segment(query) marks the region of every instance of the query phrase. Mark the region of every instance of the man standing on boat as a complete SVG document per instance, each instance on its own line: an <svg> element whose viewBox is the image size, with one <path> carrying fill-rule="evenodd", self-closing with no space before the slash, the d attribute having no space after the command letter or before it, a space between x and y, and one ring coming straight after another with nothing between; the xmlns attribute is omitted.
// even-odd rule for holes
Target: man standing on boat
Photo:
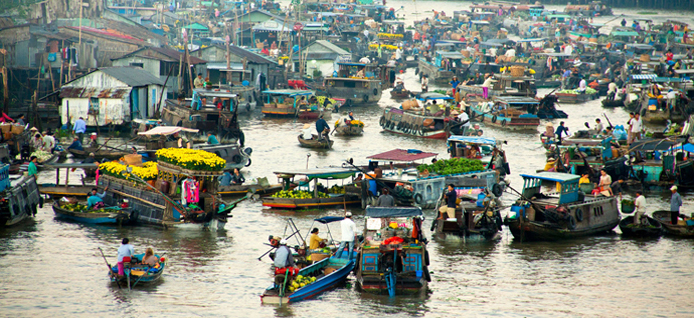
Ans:
<svg viewBox="0 0 694 318"><path fill-rule="evenodd" d="M83 118L84 117L79 117L75 122L73 129L73 133L76 134L79 139L80 143L82 143L84 134L86 132L87 126L86 128L86 123Z"/></svg>
<svg viewBox="0 0 694 318"><path fill-rule="evenodd" d="M318 133L318 139L321 140L324 138L329 142L330 142L328 135L330 131L329 125L327 123L324 119L322 113L316 123L316 130Z"/></svg>
<svg viewBox="0 0 694 318"><path fill-rule="evenodd" d="M376 205L376 206L383 207L391 207L395 205L393 196L391 196L388 189L384 188L383 190L382 188L382 193L378 198Z"/></svg>
<svg viewBox="0 0 694 318"><path fill-rule="evenodd" d="M447 214L448 218L455 218L455 212L457 201L457 194L453 184L448 184L448 191L445 195L447 205L439 209L440 214L438 219L441 220L445 219L445 215Z"/></svg>
<svg viewBox="0 0 694 318"><path fill-rule="evenodd" d="M560 122L559 128L558 126L555 133L557 136L557 144L560 145L561 145L562 139L562 135L566 135L568 137L569 135L568 128L564 126L564 121Z"/></svg>
<svg viewBox="0 0 694 318"><path fill-rule="evenodd" d="M336 252L335 257L337 258L341 258L344 248L348 246L348 260L351 260L353 252L354 246L354 242L356 238L356 227L355 223L351 219L352 213L348 211L345 215L345 219L341 221L342 239L340 244Z"/></svg>
<svg viewBox="0 0 694 318"><path fill-rule="evenodd" d="M289 270L291 275L295 275L299 271L295 266L295 262L292 253L290 249L287 245L288 241L285 239L281 239L274 258L275 271L275 275L284 274Z"/></svg>
<svg viewBox="0 0 694 318"><path fill-rule="evenodd" d="M635 208L636 206L636 211L634 216L633 223L634 225L638 225L641 224L641 218L645 215L646 211L646 206L645 208L646 202L644 195L643 197L642 191L637 191L636 194L636 198L634 202Z"/></svg>
<svg viewBox="0 0 694 318"><path fill-rule="evenodd" d="M682 199L679 193L677 192L678 188L677 186L672 186L670 189L672 193L671 199L670 200L671 222L672 225L677 225L679 216L679 212L680 208L682 205Z"/></svg>

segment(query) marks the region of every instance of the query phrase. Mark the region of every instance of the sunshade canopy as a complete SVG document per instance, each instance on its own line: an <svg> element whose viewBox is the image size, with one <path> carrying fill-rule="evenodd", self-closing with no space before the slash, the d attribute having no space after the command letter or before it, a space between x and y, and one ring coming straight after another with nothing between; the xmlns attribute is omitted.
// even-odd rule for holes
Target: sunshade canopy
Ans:
<svg viewBox="0 0 694 318"><path fill-rule="evenodd" d="M175 126L159 126L144 132L138 132L138 135L149 135L147 136L156 135L171 135L181 131L186 132L196 133L200 130L196 129L193 129Z"/></svg>
<svg viewBox="0 0 694 318"><path fill-rule="evenodd" d="M423 214L421 208L417 207L374 207L370 206L366 208L366 216L373 218L398 217L409 217L420 216Z"/></svg>

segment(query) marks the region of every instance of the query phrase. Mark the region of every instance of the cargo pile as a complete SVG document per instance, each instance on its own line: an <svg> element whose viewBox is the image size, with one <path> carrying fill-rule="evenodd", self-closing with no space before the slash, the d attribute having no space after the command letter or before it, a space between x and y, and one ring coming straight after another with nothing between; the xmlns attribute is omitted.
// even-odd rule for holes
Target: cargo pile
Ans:
<svg viewBox="0 0 694 318"><path fill-rule="evenodd" d="M421 173L426 170L430 173L435 173L439 175L446 175L464 173L484 170L485 168L480 160L463 158L454 158L446 160L439 160L432 164L428 165L421 165L416 168Z"/></svg>
<svg viewBox="0 0 694 318"><path fill-rule="evenodd" d="M114 177L116 178L128 180L130 179L130 174L125 171L128 167L132 168L132 173L145 181L156 180L158 175L158 166L156 162L147 162L142 165L142 167L125 165L115 161L99 164L100 173Z"/></svg>
<svg viewBox="0 0 694 318"><path fill-rule="evenodd" d="M272 195L271 197L278 198L302 199L310 199L314 198L314 194L312 192L301 190L283 190ZM329 195L318 191L318 198L328 198Z"/></svg>
<svg viewBox="0 0 694 318"><path fill-rule="evenodd" d="M581 94L581 92L575 89L573 90L562 90L557 93L562 94L572 94L576 95ZM594 89L589 87L587 87L584 93L588 95L591 95L596 93L598 92Z"/></svg>
<svg viewBox="0 0 694 318"><path fill-rule="evenodd" d="M63 209L74 212L85 213L104 213L108 212L107 210L103 208L99 209L90 209L85 205L77 203L73 204L66 204L59 206Z"/></svg>
<svg viewBox="0 0 694 318"><path fill-rule="evenodd" d="M224 169L226 165L226 161L217 155L203 150L197 150L181 148L167 148L163 149L160 149L156 152L157 160L163 162L178 166L184 169L203 171L220 171Z"/></svg>
<svg viewBox="0 0 694 318"><path fill-rule="evenodd" d="M289 288L290 293L291 292L295 292L294 291L312 283L316 281L316 277L307 277L300 275L298 275L292 282L290 287Z"/></svg>

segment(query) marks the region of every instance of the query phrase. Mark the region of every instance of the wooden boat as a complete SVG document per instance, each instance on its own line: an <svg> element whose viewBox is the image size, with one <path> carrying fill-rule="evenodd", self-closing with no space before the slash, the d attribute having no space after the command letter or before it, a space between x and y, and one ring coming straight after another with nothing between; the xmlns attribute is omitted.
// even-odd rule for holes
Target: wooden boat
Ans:
<svg viewBox="0 0 694 318"><path fill-rule="evenodd" d="M228 92L228 93L203 89L194 89L192 99L176 100L168 99L162 111L161 118L163 122L170 126L177 126L196 129L204 132L211 131L217 132L235 128L233 126L239 108L246 108L240 105L237 94ZM221 97L223 105L222 109L218 109L212 102L214 97ZM206 103L203 106L203 97ZM214 96L210 95L211 92Z"/></svg>
<svg viewBox="0 0 694 318"><path fill-rule="evenodd" d="M610 100L606 98L601 101L602 107L608 108L623 107L625 106L624 99L620 99Z"/></svg>
<svg viewBox="0 0 694 318"><path fill-rule="evenodd" d="M129 222L131 213L128 211L116 209L101 213L91 212L85 212L73 211L68 208L68 204L63 204L59 201L56 201L53 205L53 209L57 217L70 220L81 223L96 224L125 224Z"/></svg>
<svg viewBox="0 0 694 318"><path fill-rule="evenodd" d="M633 223L634 216L628 216L620 221L619 226L623 236L636 237L658 237L662 235L663 231L663 227L660 222L648 216L645 216L648 220L649 225L646 226L642 225L634 226Z"/></svg>
<svg viewBox="0 0 694 318"><path fill-rule="evenodd" d="M674 236L684 237L688 237L690 238L694 237L694 225L688 225L686 220L678 219L678 224L675 225L671 224L671 216L670 211L657 211L653 213L652 217L662 225L664 229L666 234Z"/></svg>
<svg viewBox="0 0 694 318"><path fill-rule="evenodd" d="M516 100L519 98L513 97L494 97L492 102L479 101L475 102L471 102L469 109L471 113L470 119L492 125L501 128L513 130L536 130L540 123L540 118L533 113L529 112L529 108L536 107L539 103L533 99Z"/></svg>
<svg viewBox="0 0 694 318"><path fill-rule="evenodd" d="M324 106L325 100L321 103L310 104L309 99L316 94L312 90L307 90L280 89L282 90L268 90L261 92L267 96L261 111L266 117L283 117L305 119L317 119L321 114L326 119L330 118L331 111ZM330 108L339 107L339 102L332 100L335 105L331 105ZM302 97L306 103L304 104L300 103ZM315 97L319 100L328 97Z"/></svg>
<svg viewBox="0 0 694 318"><path fill-rule="evenodd" d="M335 135L340 136L359 136L363 135L363 128L362 126L354 125L346 125L342 124L342 125L335 127L334 132L335 130Z"/></svg>
<svg viewBox="0 0 694 318"><path fill-rule="evenodd" d="M338 63L337 77L330 76L324 79L325 94L332 97L345 98L345 105L358 106L376 104L380 100L384 86L389 88L392 81L389 77L389 71L387 67L379 67L375 64L369 64L349 62L342 63ZM365 77L355 77L359 70L363 70Z"/></svg>
<svg viewBox="0 0 694 318"><path fill-rule="evenodd" d="M357 205L361 203L360 199L356 196L350 193L340 194L331 194L326 197L321 197L318 191L318 179L331 180L353 177L359 171L355 169L337 168L317 168L319 169L295 170L284 170L275 172L278 177L283 179L284 189L290 189L293 184L298 184L293 181L296 176L305 176L311 180L314 180L314 187L312 193L301 192L302 195L297 196L287 196L281 191L275 195L262 198L262 205L269 208L288 209L317 208L336 206ZM306 183L298 183L300 187L309 185ZM299 190L289 191L287 193L294 193Z"/></svg>
<svg viewBox="0 0 694 318"><path fill-rule="evenodd" d="M89 153L95 153L95 161L101 161L102 159L113 160L117 160L125 155L129 154L129 152L111 149L105 147L101 148L97 147L96 148L90 147L84 147L83 150L71 149L67 149L68 152L72 154L74 158L83 159L89 157Z"/></svg>
<svg viewBox="0 0 694 318"><path fill-rule="evenodd" d="M284 185L280 184L275 184L273 185L267 184L267 178L260 178L265 179L265 183L261 182L258 184L235 184L227 186L219 186L216 192L224 197L229 197L245 195L249 193L257 194L263 196L271 195L282 190Z"/></svg>
<svg viewBox="0 0 694 318"><path fill-rule="evenodd" d="M334 141L325 139L319 140L317 135L313 135L312 134L313 138L309 140L304 139L301 134L300 136L299 134L298 139L300 146L308 148L331 149L334 143Z"/></svg>
<svg viewBox="0 0 694 318"><path fill-rule="evenodd" d="M117 277L118 271L118 266L112 266L109 275L111 282L121 284L127 284L128 288L130 289L134 287L138 284L149 284L158 281L161 277L166 268L166 259L156 254L154 255L159 259L159 263L153 267L152 266L140 264L145 253L133 255L133 258L127 257L124 258L124 271L125 275L121 277Z"/></svg>
<svg viewBox="0 0 694 318"><path fill-rule="evenodd" d="M511 211L504 221L515 238L522 241L529 240L555 240L575 238L609 232L620 223L620 216L616 197L592 196L585 196L579 190L578 182L580 177L575 175L551 172L543 172L533 175L520 174L524 179L524 185L521 198L512 205ZM542 181L559 182L560 193L542 193Z"/></svg>
<svg viewBox="0 0 694 318"><path fill-rule="evenodd" d="M558 98L558 102L569 104L577 104L584 103L588 101L593 100L598 98L598 93L590 94L582 94L560 93L554 93Z"/></svg>
<svg viewBox="0 0 694 318"><path fill-rule="evenodd" d="M10 180L9 175L9 165L5 164L0 169L0 190L2 193L0 203L0 228L13 226L18 224L28 218L36 215L38 206L43 202L40 196L36 182L34 177L23 176L15 180Z"/></svg>
<svg viewBox="0 0 694 318"><path fill-rule="evenodd" d="M76 169L88 169L95 170L99 165L95 163L56 163L44 166L45 169L55 169L55 174L56 176L55 183L45 183L38 185L39 192L54 199L58 199L64 197L78 197L86 199L89 193L96 185L93 184L95 178L82 176L81 184L70 184L69 180L71 170ZM61 169L64 169L65 177L63 183L61 183ZM87 185L86 182L92 183Z"/></svg>
<svg viewBox="0 0 694 318"><path fill-rule="evenodd" d="M402 109L395 107L389 107L385 109L379 121L380 126L386 131L393 133L404 135L430 139L444 139L448 137L447 128L452 117L443 115L436 116L436 112L443 113L443 108L436 110L437 106L431 106L429 111L422 108L412 108ZM417 96L417 99L425 103L428 101L445 102L453 100L452 97L438 93L433 92L431 93L422 93ZM409 102L415 103L414 100ZM445 106L441 104L441 107Z"/></svg>
<svg viewBox="0 0 694 318"><path fill-rule="evenodd" d="M499 75L501 76L495 76L496 82L494 82L494 86L488 89L488 97L504 96L527 97L535 98L537 93L537 89L534 82L534 78L525 76ZM460 90L466 94L483 95L483 87L480 85L460 85Z"/></svg>
<svg viewBox="0 0 694 318"><path fill-rule="evenodd" d="M355 267L355 259L347 260L348 254L343 253L341 258L332 257L324 259L300 270L298 274L304 277L315 277L315 281L291 292L285 288L294 278L288 278L280 285L274 284L265 290L261 297L261 302L265 304L286 304L306 300L314 297L334 287L339 283L345 280L349 274Z"/></svg>
<svg viewBox="0 0 694 318"><path fill-rule="evenodd" d="M422 209L417 207L374 207L368 206L366 210L364 234L367 239L361 244L358 254L358 266L356 270L357 284L361 290L369 292L382 293L386 292L392 297L398 294L415 293L426 288L430 278L428 267L429 259L422 227ZM405 223L409 227L394 229L389 227L390 221L402 218L408 218ZM389 241L400 243L388 244Z"/></svg>

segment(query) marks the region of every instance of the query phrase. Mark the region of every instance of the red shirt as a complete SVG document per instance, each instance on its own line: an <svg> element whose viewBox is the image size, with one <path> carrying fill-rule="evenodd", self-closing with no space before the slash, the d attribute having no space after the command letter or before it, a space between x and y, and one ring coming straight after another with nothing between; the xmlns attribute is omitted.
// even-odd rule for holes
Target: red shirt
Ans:
<svg viewBox="0 0 694 318"><path fill-rule="evenodd" d="M671 52L669 52L665 54L666 58L666 61L671 61L673 58L674 54Z"/></svg>

